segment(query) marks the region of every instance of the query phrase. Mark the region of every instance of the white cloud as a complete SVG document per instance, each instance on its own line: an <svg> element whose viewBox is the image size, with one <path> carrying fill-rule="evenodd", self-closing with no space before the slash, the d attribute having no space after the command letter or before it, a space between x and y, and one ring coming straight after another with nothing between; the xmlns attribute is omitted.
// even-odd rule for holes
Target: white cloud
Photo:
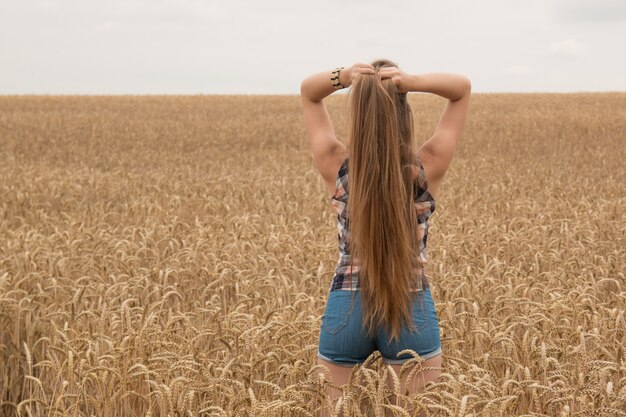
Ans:
<svg viewBox="0 0 626 417"><path fill-rule="evenodd" d="M553 16L559 21L564 22L606 22L618 22L626 20L626 3L622 0L552 0L551 3Z"/></svg>
<svg viewBox="0 0 626 417"><path fill-rule="evenodd" d="M505 73L516 75L526 75L531 74L535 71L530 66L524 65L518 65L514 64L507 67L504 70Z"/></svg>
<svg viewBox="0 0 626 417"><path fill-rule="evenodd" d="M567 39L560 41L552 42L549 47L550 52L557 55L570 56L578 56L582 55L586 48L582 43L573 39Z"/></svg>
<svg viewBox="0 0 626 417"><path fill-rule="evenodd" d="M532 0L521 2L490 0L471 2L452 0L433 2L363 0L296 2L284 0L111 0L104 2L77 0L0 0L0 94L143 94L152 93L175 94L189 93L224 94L299 94L300 81L312 72L382 57L394 60L407 72L460 72L473 79L473 91L579 91L582 85L598 91L626 90L626 55L618 53L626 36L626 27L619 19L626 15L626 0ZM442 22L455 30L441 30ZM599 84L590 84L590 79L598 80Z"/></svg>

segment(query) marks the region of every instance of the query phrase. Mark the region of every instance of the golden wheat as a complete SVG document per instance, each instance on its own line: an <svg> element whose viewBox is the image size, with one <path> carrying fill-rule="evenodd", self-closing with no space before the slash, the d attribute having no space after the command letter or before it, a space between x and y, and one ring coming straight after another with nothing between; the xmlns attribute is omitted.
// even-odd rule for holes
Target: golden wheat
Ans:
<svg viewBox="0 0 626 417"><path fill-rule="evenodd" d="M321 316L337 256L336 221L326 188L313 164L304 129L299 97L212 96L178 97L0 97L0 416L313 416L326 404L332 414L409 416L391 398L433 415L468 417L491 416L623 416L626 409L626 116L626 93L580 94L474 94L462 142L440 190L429 237L429 276L442 331L443 362L441 378L412 397L401 391L399 377L418 377L422 360L416 354L397 376L376 351L351 376L336 404L327 404L325 391L334 384L320 374L315 355ZM446 101L431 95L411 95L418 141L423 142L432 132ZM346 97L339 95L326 99L339 138L346 134Z"/></svg>

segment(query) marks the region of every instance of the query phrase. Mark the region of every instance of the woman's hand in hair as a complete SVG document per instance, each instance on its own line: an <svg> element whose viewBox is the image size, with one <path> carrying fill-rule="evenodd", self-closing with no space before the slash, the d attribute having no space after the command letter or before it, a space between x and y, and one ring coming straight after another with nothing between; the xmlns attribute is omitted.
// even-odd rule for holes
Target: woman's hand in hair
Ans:
<svg viewBox="0 0 626 417"><path fill-rule="evenodd" d="M398 90L399 93L406 93L412 90L410 87L413 81L414 76L406 73L397 67L393 67L389 66L380 68L377 74L381 80L389 78L392 80Z"/></svg>
<svg viewBox="0 0 626 417"><path fill-rule="evenodd" d="M345 69L340 72L340 78L346 79L348 80L348 84L341 83L347 87L351 85L358 75L363 74L375 75L376 71L372 65L365 63L356 63L350 67ZM344 70L346 73L346 78L341 77L344 75Z"/></svg>

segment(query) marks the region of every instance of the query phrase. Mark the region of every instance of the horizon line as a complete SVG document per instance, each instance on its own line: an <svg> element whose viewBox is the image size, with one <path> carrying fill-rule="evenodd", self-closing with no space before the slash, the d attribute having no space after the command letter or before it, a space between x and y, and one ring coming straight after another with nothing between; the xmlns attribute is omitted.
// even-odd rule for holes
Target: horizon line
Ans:
<svg viewBox="0 0 626 417"><path fill-rule="evenodd" d="M122 97L127 96L142 97L193 96L224 96L261 97L266 96L289 97L300 96L300 93L187 93L160 93L155 93L0 93L0 97L49 97L53 96L68 97ZM489 94L582 94L605 93L612 93L617 94L622 93L626 93L626 90L587 90L565 91L552 91L539 90L535 91L472 91L472 95ZM410 95L422 95L426 94L437 95L433 93L423 92L409 92ZM340 95L344 95L347 93L334 93L324 98Z"/></svg>

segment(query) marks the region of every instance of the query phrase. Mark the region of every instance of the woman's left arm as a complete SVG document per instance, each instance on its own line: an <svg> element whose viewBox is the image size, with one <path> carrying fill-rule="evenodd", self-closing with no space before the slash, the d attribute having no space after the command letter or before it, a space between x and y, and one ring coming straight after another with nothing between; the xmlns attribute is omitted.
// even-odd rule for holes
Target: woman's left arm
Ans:
<svg viewBox="0 0 626 417"><path fill-rule="evenodd" d="M316 73L305 78L301 85L301 92L302 98L314 102L319 102L326 97L339 90L336 90L331 79L333 70L328 70L322 72ZM339 73L339 82L345 87L349 87L350 80L349 77L349 68L344 68Z"/></svg>
<svg viewBox="0 0 626 417"><path fill-rule="evenodd" d="M317 73L307 77L301 84L301 93L302 97L314 102L319 102L324 98L336 91L331 80L333 70L329 70ZM347 68L343 68L339 73L339 82L346 88L352 85L354 78L360 73L376 74L374 69L370 64L358 63Z"/></svg>
<svg viewBox="0 0 626 417"><path fill-rule="evenodd" d="M301 84L301 96L305 123L309 141L317 168L325 179L330 180L335 176L331 159L333 155L342 144L336 137L329 114L323 99L336 91L331 80L333 69L309 75ZM349 87L356 76L360 73L376 74L374 68L368 64L356 64L350 67L342 69L339 73L339 80L342 85Z"/></svg>

